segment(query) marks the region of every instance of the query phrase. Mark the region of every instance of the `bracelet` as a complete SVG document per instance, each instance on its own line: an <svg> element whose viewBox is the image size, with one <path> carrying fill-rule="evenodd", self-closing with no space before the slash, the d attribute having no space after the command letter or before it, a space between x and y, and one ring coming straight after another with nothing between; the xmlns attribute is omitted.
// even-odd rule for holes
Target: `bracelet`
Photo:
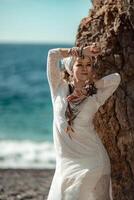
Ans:
<svg viewBox="0 0 134 200"><path fill-rule="evenodd" d="M72 55L71 54L71 47L68 51L68 56Z"/></svg>
<svg viewBox="0 0 134 200"><path fill-rule="evenodd" d="M76 47L73 47L69 49L68 52L68 56L78 56L78 49L77 51Z"/></svg>
<svg viewBox="0 0 134 200"><path fill-rule="evenodd" d="M81 57L83 56L83 47L73 47L69 49L68 52L68 56L72 56Z"/></svg>
<svg viewBox="0 0 134 200"><path fill-rule="evenodd" d="M80 47L79 50L79 57L82 57L83 55L83 47Z"/></svg>
<svg viewBox="0 0 134 200"><path fill-rule="evenodd" d="M77 47L73 47L71 51L72 55L78 57L79 56L79 52Z"/></svg>

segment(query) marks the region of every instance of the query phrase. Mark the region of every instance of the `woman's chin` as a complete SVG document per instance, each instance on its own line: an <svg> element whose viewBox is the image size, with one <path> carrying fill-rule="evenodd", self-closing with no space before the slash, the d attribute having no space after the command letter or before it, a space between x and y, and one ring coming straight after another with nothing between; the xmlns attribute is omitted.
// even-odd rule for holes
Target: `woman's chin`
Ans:
<svg viewBox="0 0 134 200"><path fill-rule="evenodd" d="M85 81L89 79L89 77L85 76L81 77L80 81L81 80Z"/></svg>
<svg viewBox="0 0 134 200"><path fill-rule="evenodd" d="M76 78L78 82L79 81L84 81L89 80L89 76L84 75Z"/></svg>

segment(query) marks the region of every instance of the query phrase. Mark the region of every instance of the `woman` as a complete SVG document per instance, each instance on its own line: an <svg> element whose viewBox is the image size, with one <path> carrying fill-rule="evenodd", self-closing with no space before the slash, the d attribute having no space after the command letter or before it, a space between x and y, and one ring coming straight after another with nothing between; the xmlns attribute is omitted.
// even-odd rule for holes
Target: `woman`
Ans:
<svg viewBox="0 0 134 200"><path fill-rule="evenodd" d="M51 185L47 200L112 200L111 177L110 179L111 170L110 161L107 152L102 143L94 128L92 120L99 107L104 104L107 99L111 96L118 86L120 82L120 76L117 72L97 80L92 66L92 56L96 56L100 54L100 49L92 45L82 48L74 47L69 49L63 48L62 49L58 48L49 50L47 62L47 74L51 95L53 107L53 136L56 155L56 170ZM66 73L63 79L61 66L66 69Z"/></svg>

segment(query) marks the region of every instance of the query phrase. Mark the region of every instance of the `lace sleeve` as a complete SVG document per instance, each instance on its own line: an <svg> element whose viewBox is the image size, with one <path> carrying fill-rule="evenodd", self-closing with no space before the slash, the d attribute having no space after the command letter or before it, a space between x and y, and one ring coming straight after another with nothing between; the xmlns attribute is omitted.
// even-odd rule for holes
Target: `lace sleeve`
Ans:
<svg viewBox="0 0 134 200"><path fill-rule="evenodd" d="M56 93L59 83L60 85L61 79L61 75L60 68L61 60L63 57L60 52L60 48L55 48L57 49L51 49L48 51L47 62L47 77L50 89L50 90L52 101L53 102L56 95Z"/></svg>
<svg viewBox="0 0 134 200"><path fill-rule="evenodd" d="M120 74L116 73L114 73L109 75L108 75L104 77L96 82L96 86L98 89L96 96L96 100L98 104L99 107L104 104L107 99L111 96L118 87L121 80Z"/></svg>

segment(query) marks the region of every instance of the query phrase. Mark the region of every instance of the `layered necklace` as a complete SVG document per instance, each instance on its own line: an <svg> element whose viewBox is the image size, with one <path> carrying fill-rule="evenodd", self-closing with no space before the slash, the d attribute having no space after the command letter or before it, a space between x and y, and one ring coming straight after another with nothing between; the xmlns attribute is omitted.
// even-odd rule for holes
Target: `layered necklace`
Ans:
<svg viewBox="0 0 134 200"><path fill-rule="evenodd" d="M66 132L69 133L70 139L71 137L71 132L74 132L73 127L72 129L73 121L76 117L80 111L79 106L87 97L92 96L92 95L97 93L97 89L94 82L92 82L88 80L86 82L85 80L85 84L81 89L74 87L74 85L73 83L69 83L69 94L66 98L68 103L67 108L65 114L68 124L67 129L66 127Z"/></svg>

